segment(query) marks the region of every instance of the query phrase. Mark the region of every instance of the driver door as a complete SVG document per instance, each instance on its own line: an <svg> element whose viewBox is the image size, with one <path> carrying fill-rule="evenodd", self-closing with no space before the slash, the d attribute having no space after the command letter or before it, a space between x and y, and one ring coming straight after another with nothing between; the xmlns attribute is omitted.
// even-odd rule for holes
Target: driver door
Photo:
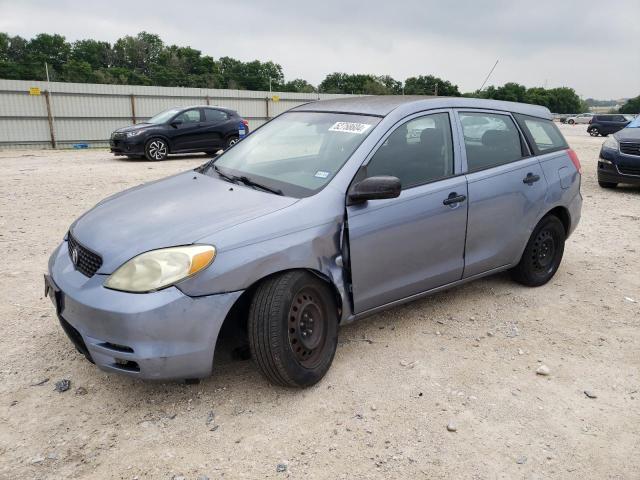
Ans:
<svg viewBox="0 0 640 480"><path fill-rule="evenodd" d="M189 150L193 149L197 149L200 145L202 133L201 109L195 108L184 111L172 120L181 122L174 127L170 127L173 129L172 148L172 152Z"/></svg>
<svg viewBox="0 0 640 480"><path fill-rule="evenodd" d="M461 279L463 274L465 237L467 216L467 183L464 176L460 175L459 146L452 138L451 111L442 111L426 115L417 115L401 124L388 135L362 168L356 180L381 175L395 176L401 180L402 192L398 198L374 200L347 206L350 261L355 314L360 313Z"/></svg>

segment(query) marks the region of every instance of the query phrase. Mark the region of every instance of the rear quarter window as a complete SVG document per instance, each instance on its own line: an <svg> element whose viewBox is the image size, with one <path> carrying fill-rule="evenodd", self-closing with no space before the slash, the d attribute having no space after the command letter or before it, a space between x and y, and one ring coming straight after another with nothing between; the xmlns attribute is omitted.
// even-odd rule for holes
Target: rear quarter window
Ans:
<svg viewBox="0 0 640 480"><path fill-rule="evenodd" d="M550 120L543 119L521 115L516 115L518 122L525 132L525 133L537 153L544 153L568 148L566 141L554 123Z"/></svg>

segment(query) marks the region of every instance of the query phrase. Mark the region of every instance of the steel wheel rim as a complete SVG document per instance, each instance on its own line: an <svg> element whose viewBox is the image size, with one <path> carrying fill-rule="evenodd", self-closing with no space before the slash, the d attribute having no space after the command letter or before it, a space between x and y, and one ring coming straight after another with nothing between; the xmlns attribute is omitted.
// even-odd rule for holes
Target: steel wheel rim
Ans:
<svg viewBox="0 0 640 480"><path fill-rule="evenodd" d="M167 148L165 142L158 140L154 140L149 146L149 155L153 158L157 160L161 160L166 156L167 152Z"/></svg>
<svg viewBox="0 0 640 480"><path fill-rule="evenodd" d="M328 320L327 311L321 300L319 292L310 287L304 287L294 295L289 312L287 325L289 345L297 362L305 368L315 368L322 358L322 353L326 344L326 339L328 327Z"/></svg>
<svg viewBox="0 0 640 480"><path fill-rule="evenodd" d="M551 231L547 230L542 230L537 236L534 242L534 247L532 250L533 267L535 271L539 273L548 272L554 268L556 252L557 252L556 241Z"/></svg>

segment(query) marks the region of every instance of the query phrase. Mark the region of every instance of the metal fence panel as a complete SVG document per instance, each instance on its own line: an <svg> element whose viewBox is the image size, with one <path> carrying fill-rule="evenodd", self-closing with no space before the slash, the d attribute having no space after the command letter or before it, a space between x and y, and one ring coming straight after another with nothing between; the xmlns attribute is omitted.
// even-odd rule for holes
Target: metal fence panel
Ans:
<svg viewBox="0 0 640 480"><path fill-rule="evenodd" d="M311 101L341 97L345 95L190 88L67 83L12 80L0 80L0 149L26 147L51 148L53 144L49 124L50 112L53 133L58 147L68 147L76 143L86 143L93 147L103 147L108 145L108 138L113 130L133 123L134 117L138 122L148 118L165 109L176 106L209 105L233 109L249 121L250 128L255 129L271 118L297 105ZM39 87L41 95L30 95L30 87ZM47 107L47 93L49 97L49 111Z"/></svg>

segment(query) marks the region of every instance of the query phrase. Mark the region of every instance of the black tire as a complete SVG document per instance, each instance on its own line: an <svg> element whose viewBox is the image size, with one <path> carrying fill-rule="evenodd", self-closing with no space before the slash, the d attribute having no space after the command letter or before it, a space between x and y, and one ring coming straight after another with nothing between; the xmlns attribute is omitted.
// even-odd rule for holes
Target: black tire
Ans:
<svg viewBox="0 0 640 480"><path fill-rule="evenodd" d="M598 181L599 186L603 188L609 189L616 188L618 185L618 183L612 182L608 182Z"/></svg>
<svg viewBox="0 0 640 480"><path fill-rule="evenodd" d="M268 380L277 385L301 388L311 386L323 378L332 363L337 345L338 315L336 300L328 285L318 277L306 271L295 270L268 279L258 286L251 301L248 326L251 353L257 367Z"/></svg>
<svg viewBox="0 0 640 480"><path fill-rule="evenodd" d="M511 270L512 278L519 283L533 287L544 285L554 276L561 262L563 256L566 233L564 226L560 220L554 215L546 215L538 224L534 230L528 242L519 264Z"/></svg>
<svg viewBox="0 0 640 480"><path fill-rule="evenodd" d="M152 161L161 161L166 159L168 155L169 151L169 147L166 141L160 138L153 138L148 140L145 146L145 156L147 160Z"/></svg>
<svg viewBox="0 0 640 480"><path fill-rule="evenodd" d="M600 134L599 129L596 127L592 127L594 128L589 129L588 133L592 136L595 137L599 136Z"/></svg>
<svg viewBox="0 0 640 480"><path fill-rule="evenodd" d="M240 141L238 140L240 140L238 136L230 136L226 141L224 150L226 150L234 145Z"/></svg>
<svg viewBox="0 0 640 480"><path fill-rule="evenodd" d="M572 119L570 119L566 122L571 125L575 124L575 121Z"/></svg>

